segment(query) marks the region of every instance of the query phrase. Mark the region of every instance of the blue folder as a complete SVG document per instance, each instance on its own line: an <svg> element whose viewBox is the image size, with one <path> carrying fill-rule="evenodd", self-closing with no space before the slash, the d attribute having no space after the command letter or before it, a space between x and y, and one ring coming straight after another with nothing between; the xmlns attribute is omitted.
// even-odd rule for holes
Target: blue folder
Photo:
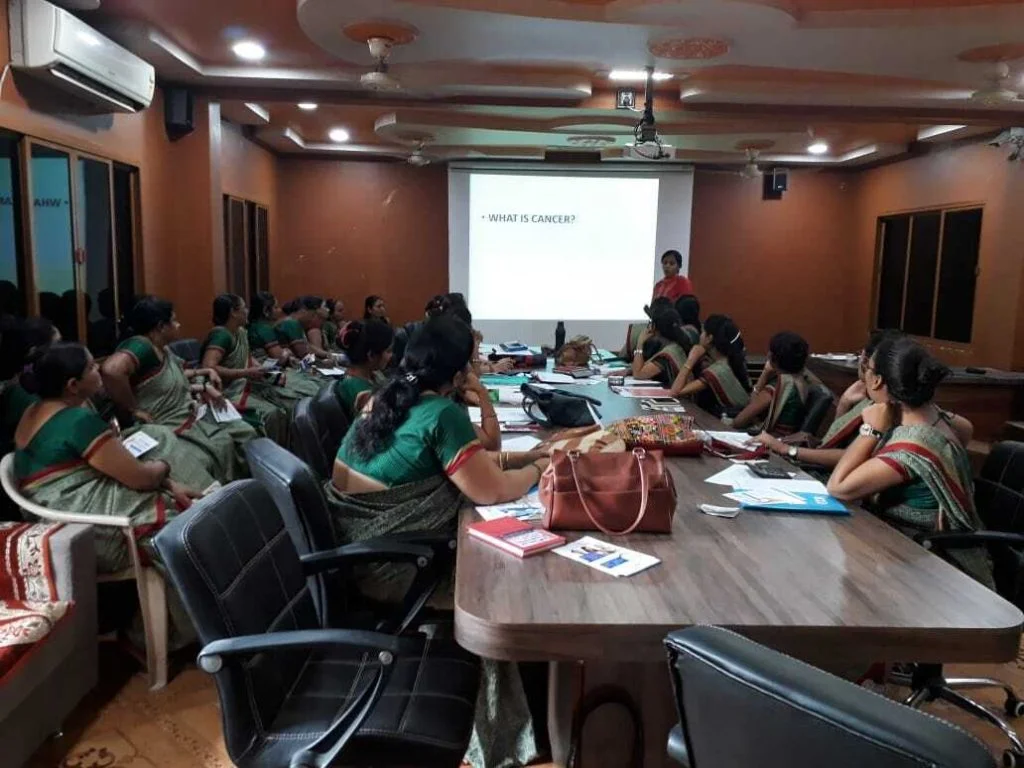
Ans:
<svg viewBox="0 0 1024 768"><path fill-rule="evenodd" d="M786 491L792 495L800 498L805 502L801 504L786 502L771 504L740 503L744 509L755 509L767 511L778 511L814 514L849 515L849 511L842 502L826 494L795 492Z"/></svg>

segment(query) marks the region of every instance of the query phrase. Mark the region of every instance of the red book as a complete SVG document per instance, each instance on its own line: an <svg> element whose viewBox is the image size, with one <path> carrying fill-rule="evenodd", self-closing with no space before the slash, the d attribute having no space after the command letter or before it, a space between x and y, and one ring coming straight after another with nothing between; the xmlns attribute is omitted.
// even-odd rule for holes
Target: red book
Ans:
<svg viewBox="0 0 1024 768"><path fill-rule="evenodd" d="M567 541L564 537L539 528L534 527L523 521L509 517L467 525L469 535L509 553L521 558L528 557L563 545Z"/></svg>

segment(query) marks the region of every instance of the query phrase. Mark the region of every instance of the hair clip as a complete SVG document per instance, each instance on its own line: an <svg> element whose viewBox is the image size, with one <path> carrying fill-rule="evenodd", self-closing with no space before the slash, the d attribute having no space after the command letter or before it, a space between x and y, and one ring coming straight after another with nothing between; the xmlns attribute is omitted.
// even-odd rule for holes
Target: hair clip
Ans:
<svg viewBox="0 0 1024 768"><path fill-rule="evenodd" d="M406 381L414 385L419 382L419 378L416 374L412 373L407 373L405 376Z"/></svg>
<svg viewBox="0 0 1024 768"><path fill-rule="evenodd" d="M741 332L738 331L736 335L730 342L730 344L736 343L741 337Z"/></svg>

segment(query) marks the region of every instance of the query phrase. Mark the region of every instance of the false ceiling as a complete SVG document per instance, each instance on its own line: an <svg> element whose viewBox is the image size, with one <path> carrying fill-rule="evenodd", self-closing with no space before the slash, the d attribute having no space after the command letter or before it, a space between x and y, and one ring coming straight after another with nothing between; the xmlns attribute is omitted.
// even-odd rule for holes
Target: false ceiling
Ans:
<svg viewBox="0 0 1024 768"><path fill-rule="evenodd" d="M103 0L100 9L80 15L155 65L162 82L186 84L222 101L227 118L252 126L254 138L282 154L331 153L389 157L422 156L425 160L474 157L539 158L551 149L600 151L605 159L618 159L633 140L639 111L615 108L618 87L636 87L636 108L643 106L643 83L614 81L609 74L651 66L667 77L657 83L655 111L662 141L674 148L678 160L713 163L775 162L856 165L899 154L918 141L944 142L1023 123L1024 0L506 0ZM389 40L385 90L375 90L362 80L375 66L368 39ZM257 42L266 52L259 61L243 61L232 49L241 41ZM828 147L821 155L806 152L813 143ZM300 110L299 102L316 103L314 111Z"/></svg>

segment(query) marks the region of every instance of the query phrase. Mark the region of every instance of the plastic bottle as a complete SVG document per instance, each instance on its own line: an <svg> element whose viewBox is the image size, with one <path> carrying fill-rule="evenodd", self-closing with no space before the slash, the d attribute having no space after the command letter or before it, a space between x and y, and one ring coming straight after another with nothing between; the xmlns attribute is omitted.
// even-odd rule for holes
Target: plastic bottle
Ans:
<svg viewBox="0 0 1024 768"><path fill-rule="evenodd" d="M558 321L555 334L555 347L556 351L561 349L565 342L566 331L564 321Z"/></svg>

